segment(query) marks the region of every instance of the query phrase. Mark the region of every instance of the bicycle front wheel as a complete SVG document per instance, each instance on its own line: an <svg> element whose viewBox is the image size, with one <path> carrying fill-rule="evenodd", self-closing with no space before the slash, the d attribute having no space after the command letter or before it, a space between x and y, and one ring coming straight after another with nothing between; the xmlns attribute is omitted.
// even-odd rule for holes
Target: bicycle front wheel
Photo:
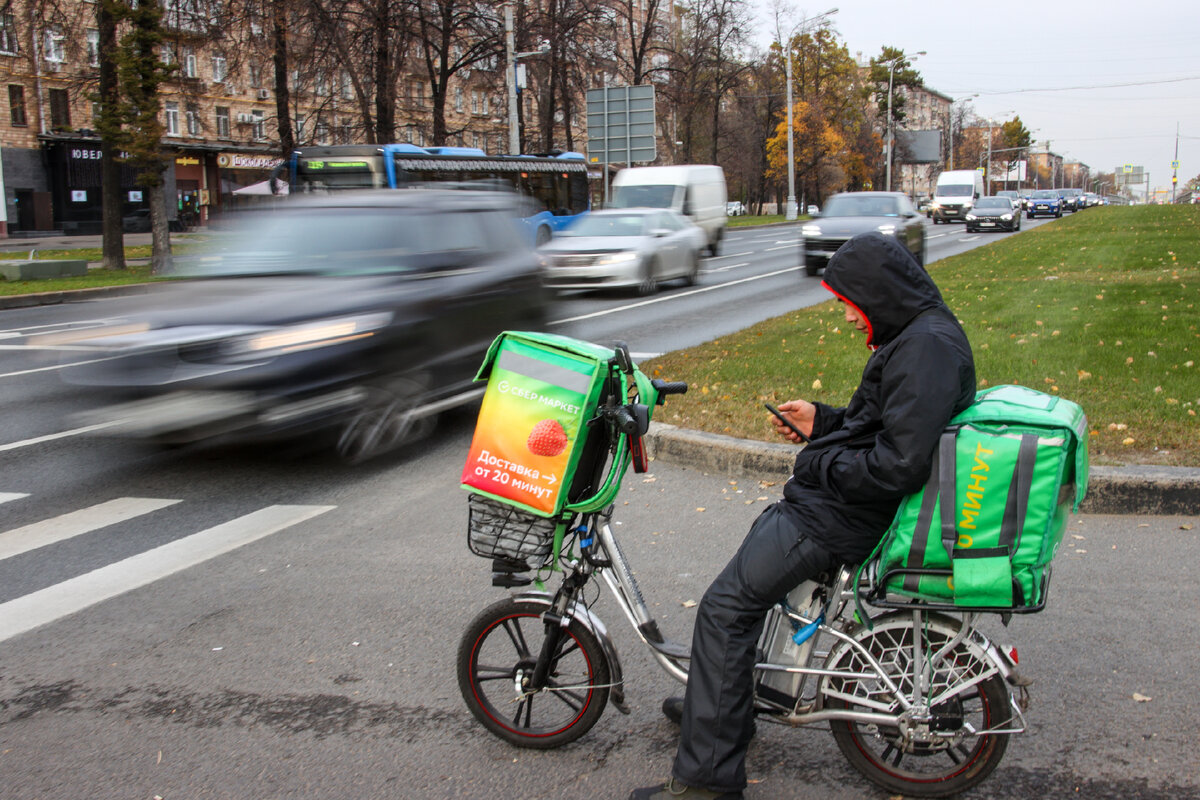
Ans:
<svg viewBox="0 0 1200 800"><path fill-rule="evenodd" d="M485 728L503 740L520 747L546 749L559 747L583 736L600 718L609 697L610 669L599 640L586 625L572 618L553 657L545 686L537 690L528 687L546 632L541 616L549 607L546 603L508 598L493 604L479 614L465 632L458 651L457 668L460 691L469 709Z"/></svg>

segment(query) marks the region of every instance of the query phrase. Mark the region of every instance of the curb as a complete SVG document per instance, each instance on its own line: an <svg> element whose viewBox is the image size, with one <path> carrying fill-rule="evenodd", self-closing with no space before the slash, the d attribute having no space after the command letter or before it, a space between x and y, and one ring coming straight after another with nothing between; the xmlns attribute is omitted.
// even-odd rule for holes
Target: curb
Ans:
<svg viewBox="0 0 1200 800"><path fill-rule="evenodd" d="M130 296L146 294L154 290L158 283L142 283L127 285L56 291L7 296L0 296L0 310L34 307L48 305L55 305L70 302L80 302L103 298Z"/></svg>
<svg viewBox="0 0 1200 800"><path fill-rule="evenodd" d="M1089 472L1088 491L1079 511L1087 514L1194 516L1200 508L1200 468L1166 467L1133 465L1121 467L1092 466ZM790 476L797 449L793 445L745 440L699 431L683 429L664 423L653 422L645 439L649 455L656 460L695 467L702 470L726 473L730 475L783 482Z"/></svg>

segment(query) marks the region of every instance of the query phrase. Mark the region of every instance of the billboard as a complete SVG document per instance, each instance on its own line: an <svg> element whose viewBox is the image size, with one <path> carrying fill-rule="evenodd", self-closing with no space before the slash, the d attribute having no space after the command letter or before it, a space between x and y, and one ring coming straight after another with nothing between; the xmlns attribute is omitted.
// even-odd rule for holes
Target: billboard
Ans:
<svg viewBox="0 0 1200 800"><path fill-rule="evenodd" d="M592 89L586 92L588 150L587 159L589 164L649 162L656 159L655 118L655 92L653 84Z"/></svg>
<svg viewBox="0 0 1200 800"><path fill-rule="evenodd" d="M896 144L896 162L906 164L941 163L943 159L942 142L942 130L896 130L895 134Z"/></svg>

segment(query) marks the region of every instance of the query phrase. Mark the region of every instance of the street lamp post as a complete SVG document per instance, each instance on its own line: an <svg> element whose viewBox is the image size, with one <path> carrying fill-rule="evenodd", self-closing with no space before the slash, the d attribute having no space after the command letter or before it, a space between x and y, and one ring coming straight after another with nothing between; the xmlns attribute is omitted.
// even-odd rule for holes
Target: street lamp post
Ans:
<svg viewBox="0 0 1200 800"><path fill-rule="evenodd" d="M886 138L886 176L885 185L886 191L891 191L892 160L894 144L894 138L892 114L892 103L894 72L897 65L906 59L906 55L902 54L889 62L889 81L887 101ZM912 55L913 58L926 54L926 51L920 51Z"/></svg>
<svg viewBox="0 0 1200 800"><path fill-rule="evenodd" d="M953 107L956 103L979 97L978 93L952 101L950 107L949 132L949 170L954 170L954 114Z"/></svg>
<svg viewBox="0 0 1200 800"><path fill-rule="evenodd" d="M539 46L538 50L525 52L515 52L515 40L512 3L506 2L504 8L506 47L507 112L508 122L509 144L508 151L510 155L520 155L520 145L517 100L517 64L520 59L529 56L544 54L550 50L549 40L543 40Z"/></svg>
<svg viewBox="0 0 1200 800"><path fill-rule="evenodd" d="M795 194L795 170L793 150L794 146L793 111L792 91L791 40L798 31L802 31L818 21L825 22L826 18L837 13L839 9L835 7L802 22L790 31L784 50L786 85L787 124L788 195L786 205L786 219L790 221L796 220L798 216Z"/></svg>

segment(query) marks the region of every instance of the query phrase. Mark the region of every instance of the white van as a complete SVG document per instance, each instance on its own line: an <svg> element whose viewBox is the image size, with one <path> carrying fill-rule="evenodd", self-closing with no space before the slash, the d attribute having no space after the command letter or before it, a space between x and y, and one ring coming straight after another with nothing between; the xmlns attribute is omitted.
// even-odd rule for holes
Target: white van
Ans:
<svg viewBox="0 0 1200 800"><path fill-rule="evenodd" d="M684 215L705 231L709 254L716 256L725 232L727 221L727 198L725 176L721 167L712 165L680 165L668 166L633 167L620 170L613 179L611 208L650 207L672 209Z"/></svg>
<svg viewBox="0 0 1200 800"><path fill-rule="evenodd" d="M942 172L938 177L931 206L930 216L934 224L948 222L952 220L965 220L975 203L984 194L982 170L954 170Z"/></svg>

